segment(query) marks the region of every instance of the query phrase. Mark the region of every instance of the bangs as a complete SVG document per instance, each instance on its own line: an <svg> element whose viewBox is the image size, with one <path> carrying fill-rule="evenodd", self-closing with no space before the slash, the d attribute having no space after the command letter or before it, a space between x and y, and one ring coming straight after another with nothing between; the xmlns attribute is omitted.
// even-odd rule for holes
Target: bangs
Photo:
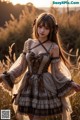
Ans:
<svg viewBox="0 0 80 120"><path fill-rule="evenodd" d="M38 25L38 26L42 25L40 26L48 27L50 30L50 26L47 21L41 21Z"/></svg>
<svg viewBox="0 0 80 120"><path fill-rule="evenodd" d="M37 26L37 27L41 25L42 26L47 27L51 30L53 26L53 24L52 26L53 22L52 19L48 16L44 16L46 17L42 17L39 21L38 19Z"/></svg>
<svg viewBox="0 0 80 120"><path fill-rule="evenodd" d="M38 27L40 26L44 26L44 27L49 29L51 31L48 36L48 39L52 41L54 39L56 39L56 33L55 35L56 31L55 33L55 27L56 23L54 17L50 14L44 13L40 15L39 16L36 20L35 26L33 28L33 38L37 38L37 40L39 36L38 33Z"/></svg>

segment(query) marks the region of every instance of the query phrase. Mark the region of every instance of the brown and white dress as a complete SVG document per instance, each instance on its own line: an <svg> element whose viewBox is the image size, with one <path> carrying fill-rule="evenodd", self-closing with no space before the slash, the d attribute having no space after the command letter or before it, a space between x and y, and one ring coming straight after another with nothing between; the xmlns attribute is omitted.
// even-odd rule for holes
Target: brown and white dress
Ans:
<svg viewBox="0 0 80 120"><path fill-rule="evenodd" d="M67 94L72 90L72 84L71 86L72 79L71 81L71 76L67 68L60 59L59 57L55 58L55 57L50 55L48 50L47 52L45 49L46 52L45 53L41 53L37 55L33 52L30 49L30 43L34 41L31 39L30 39L26 41L24 45L24 52L26 52L26 54L22 53L20 56L12 66L8 72L3 75L3 79L13 90L13 87L16 83L16 78L20 76L21 74L25 72L25 73L21 81L22 81L16 97L14 103L16 105L18 105L18 112L24 114L31 114L37 116L44 116L42 117L48 116L52 116L63 113L64 108L66 109L70 108L66 98ZM50 48L49 50L54 49L52 48L57 47L57 45L53 43ZM51 66L51 71L48 71L49 66ZM52 51L55 52L57 51Z"/></svg>

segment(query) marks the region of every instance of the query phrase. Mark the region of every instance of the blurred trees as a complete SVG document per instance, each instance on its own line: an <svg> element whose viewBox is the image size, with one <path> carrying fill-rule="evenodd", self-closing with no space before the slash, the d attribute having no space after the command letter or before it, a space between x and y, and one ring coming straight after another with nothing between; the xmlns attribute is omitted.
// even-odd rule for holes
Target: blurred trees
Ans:
<svg viewBox="0 0 80 120"><path fill-rule="evenodd" d="M59 31L60 37L65 46L64 48L68 49L69 50L73 48L73 52L74 51L78 48L80 49L80 10L77 11L73 10L69 11L69 14L67 14L66 8L63 8L63 11L59 11L61 10L57 8L56 9L53 7L52 7L48 10L56 17L59 28Z"/></svg>
<svg viewBox="0 0 80 120"><path fill-rule="evenodd" d="M2 11L0 10L0 12L3 12L0 15L4 17L6 20L3 27L0 27L0 59L3 59L6 53L7 55L8 53L8 46L9 46L13 43L15 43L15 48L14 46L13 50L17 55L17 57L23 48L24 41L31 37L32 35L32 26L34 19L41 13L45 11L37 8L31 3L27 3L27 4L23 6L19 5L12 7L14 6L10 3L2 2L0 0L0 8ZM64 44L64 48L67 48L65 49L70 50L72 47L73 49L73 53L78 47L80 50L80 11L70 11L69 16L64 8L62 12L61 13L60 9L59 9L52 7L50 9L49 7L49 12L50 12L56 17L59 27L59 32L61 39ZM7 20L6 15L9 11L9 16L8 14L9 20ZM14 13L12 11L13 9Z"/></svg>
<svg viewBox="0 0 80 120"><path fill-rule="evenodd" d="M11 3L7 3L3 2L4 6L1 7L1 0L0 1L0 19L2 16L6 19L4 19L5 23L4 22L4 27L0 27L0 59L2 62L0 61L0 71L1 73L6 70L8 70L11 65L12 65L16 54L17 57L22 50L23 48L24 41L31 37L32 33L32 25L34 20L40 13L44 12L44 10L40 10L37 8L35 8L33 4L29 3L27 4L18 11L17 6L15 10L15 14L11 11L13 6L12 5ZM56 18L58 22L59 27L59 31L61 38L65 45L65 47L68 47L68 49L74 48L75 51L78 47L80 50L80 11L70 11L70 13L69 17L64 9L62 13L59 12L59 10L52 7L49 10ZM72 120L79 120L80 118L80 96L78 93L75 97L74 95L71 100L73 109ZM2 96L0 99L1 100L0 104L0 108L9 108L11 101L10 103L11 98L6 93L1 90L0 91L0 95ZM72 77L76 82L80 83L80 68L78 69L76 70L72 70ZM11 55L7 52L10 52L10 49L8 49L8 46L11 46L13 42L14 44L15 42L15 46L13 43L13 49L11 50L11 54L14 54L10 56ZM78 66L80 67L80 57L77 60ZM16 14L18 14L18 18L14 15ZM9 8L10 5L11 7L11 9L7 9ZM2 59L6 58L6 60L5 61ZM7 20L7 15L8 15L8 19ZM9 5L8 7L5 5ZM7 13L9 12L9 16ZM8 53L9 57L7 55ZM2 21L1 19L0 22ZM18 7L20 7L19 5ZM14 53L15 51L15 55ZM7 101L6 99L7 97ZM21 13L18 13L19 12Z"/></svg>
<svg viewBox="0 0 80 120"><path fill-rule="evenodd" d="M21 51L23 48L24 41L31 37L32 33L32 27L33 27L32 25L34 20L36 16L42 12L44 11L42 10L40 10L34 7L35 6L31 3L27 3L29 4L26 4L24 8L21 12L21 14L20 14L18 19L17 20L13 14L10 14L10 20L6 21L3 28L2 26L0 29L0 59L3 59L5 56L5 54L8 54L8 46L12 44L13 43L17 43L15 44L15 48L13 48L14 52L16 52L16 53L18 57L18 55Z"/></svg>
<svg viewBox="0 0 80 120"><path fill-rule="evenodd" d="M10 18L10 14L14 14L12 15L16 16L14 17L18 19L20 14L22 10L23 8L24 10L24 5L22 5L18 4L14 6L12 3L3 1L2 3L1 0L0 1L0 26L3 26L5 23L6 20L7 22Z"/></svg>

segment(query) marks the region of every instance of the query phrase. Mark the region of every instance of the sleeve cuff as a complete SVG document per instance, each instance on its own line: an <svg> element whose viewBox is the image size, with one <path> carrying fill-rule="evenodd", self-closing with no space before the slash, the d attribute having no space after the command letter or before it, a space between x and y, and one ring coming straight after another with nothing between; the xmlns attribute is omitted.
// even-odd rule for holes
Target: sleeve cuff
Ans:
<svg viewBox="0 0 80 120"><path fill-rule="evenodd" d="M3 75L2 78L5 84L7 84L11 90L13 88L14 84L9 73L8 74L6 70L4 73L3 71Z"/></svg>

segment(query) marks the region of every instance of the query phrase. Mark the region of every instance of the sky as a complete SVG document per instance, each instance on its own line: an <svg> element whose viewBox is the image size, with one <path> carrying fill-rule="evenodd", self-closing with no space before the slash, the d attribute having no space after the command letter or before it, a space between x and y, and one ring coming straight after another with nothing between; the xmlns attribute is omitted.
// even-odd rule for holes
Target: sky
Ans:
<svg viewBox="0 0 80 120"><path fill-rule="evenodd" d="M50 7L51 3L52 0L10 0L15 6L16 3L25 4L29 2L33 3L35 5L33 6L40 7Z"/></svg>
<svg viewBox="0 0 80 120"><path fill-rule="evenodd" d="M14 5L19 3L20 4L25 4L29 2L33 3L34 6L39 7L51 7L49 6L54 5L54 7L66 7L67 5L71 7L80 7L80 0L8 0L13 3ZM7 1L7 0L6 0L6 1Z"/></svg>

